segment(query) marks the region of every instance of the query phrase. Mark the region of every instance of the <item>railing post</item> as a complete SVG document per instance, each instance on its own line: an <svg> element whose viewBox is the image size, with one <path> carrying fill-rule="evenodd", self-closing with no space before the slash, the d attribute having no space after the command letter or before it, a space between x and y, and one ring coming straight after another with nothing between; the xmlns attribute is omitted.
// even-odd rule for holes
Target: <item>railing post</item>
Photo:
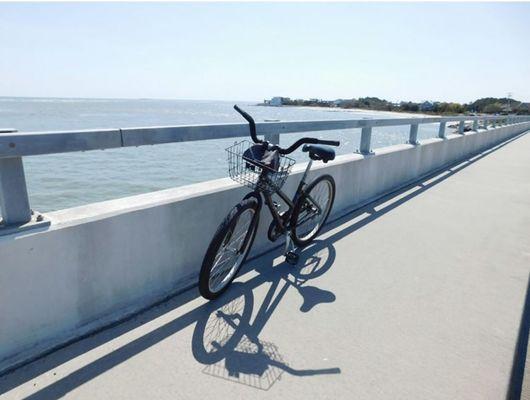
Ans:
<svg viewBox="0 0 530 400"><path fill-rule="evenodd" d="M475 119L473 122L473 131L476 131L474 132L478 131L478 119Z"/></svg>
<svg viewBox="0 0 530 400"><path fill-rule="evenodd" d="M418 143L417 134L418 136L418 129L419 125L417 124L411 124L409 136L409 144L417 145Z"/></svg>
<svg viewBox="0 0 530 400"><path fill-rule="evenodd" d="M446 126L446 122L440 122L439 128L438 137L443 139L444 138L446 137L445 132Z"/></svg>
<svg viewBox="0 0 530 400"><path fill-rule="evenodd" d="M484 119L484 129L487 130L488 128L488 120L486 119Z"/></svg>
<svg viewBox="0 0 530 400"><path fill-rule="evenodd" d="M464 134L465 122L463 119L462 121L460 121L458 129L458 133L462 135Z"/></svg>
<svg viewBox="0 0 530 400"><path fill-rule="evenodd" d="M492 122L492 128L496 129L494 128L496 128L496 121L497 123L496 119L493 119Z"/></svg>
<svg viewBox="0 0 530 400"><path fill-rule="evenodd" d="M363 127L361 131L361 139L359 151L362 154L370 154L371 152L371 145L372 127Z"/></svg>
<svg viewBox="0 0 530 400"><path fill-rule="evenodd" d="M21 157L11 157L9 158L0 158L0 206L4 225L20 225L31 221L31 215L22 159Z"/></svg>

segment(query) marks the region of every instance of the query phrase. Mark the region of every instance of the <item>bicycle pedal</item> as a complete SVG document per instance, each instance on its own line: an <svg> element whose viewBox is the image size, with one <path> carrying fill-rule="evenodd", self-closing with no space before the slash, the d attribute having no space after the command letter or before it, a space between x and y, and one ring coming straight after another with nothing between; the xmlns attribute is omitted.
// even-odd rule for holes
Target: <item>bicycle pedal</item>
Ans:
<svg viewBox="0 0 530 400"><path fill-rule="evenodd" d="M289 251L289 252L285 254L285 260L288 264L292 265L296 265L297 264L300 256L293 251Z"/></svg>

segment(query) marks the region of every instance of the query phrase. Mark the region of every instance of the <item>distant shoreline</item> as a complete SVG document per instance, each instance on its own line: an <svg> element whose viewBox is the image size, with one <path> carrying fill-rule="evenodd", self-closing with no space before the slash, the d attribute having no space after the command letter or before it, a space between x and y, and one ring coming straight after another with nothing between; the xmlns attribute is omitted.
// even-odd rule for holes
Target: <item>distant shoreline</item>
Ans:
<svg viewBox="0 0 530 400"><path fill-rule="evenodd" d="M291 108L304 109L317 110L331 112L340 112L361 113L370 113L388 115L396 116L415 117L438 117L442 115L436 114L428 114L417 112L391 111L375 110L359 108L349 108L331 107L309 106L287 105L278 106L274 106L263 104L258 104L261 106L275 108Z"/></svg>
<svg viewBox="0 0 530 400"><path fill-rule="evenodd" d="M401 112L409 114L428 115L438 116L439 115L478 115L482 114L491 115L530 114L530 103L521 102L510 97L504 98L496 98L490 97L478 99L470 103L464 103L432 101L427 100L420 102L403 101L397 102L390 101L376 97L364 97L347 99L325 100L316 98L306 99L292 99L288 97L275 96L269 100L265 99L262 104L273 106L303 106L327 108L354 109L389 112Z"/></svg>

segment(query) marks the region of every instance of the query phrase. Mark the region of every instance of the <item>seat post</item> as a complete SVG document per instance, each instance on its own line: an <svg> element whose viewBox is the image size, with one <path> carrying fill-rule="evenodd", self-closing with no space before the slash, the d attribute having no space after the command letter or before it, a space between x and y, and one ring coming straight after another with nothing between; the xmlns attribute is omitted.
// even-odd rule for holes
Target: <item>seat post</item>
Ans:
<svg viewBox="0 0 530 400"><path fill-rule="evenodd" d="M314 160L310 159L305 170L305 171L301 180L301 184L304 184L308 174L311 168L313 161Z"/></svg>
<svg viewBox="0 0 530 400"><path fill-rule="evenodd" d="M295 203L301 191L312 165L313 161L314 160L310 159L305 170L303 175L300 181L296 191L295 196L293 203Z"/></svg>

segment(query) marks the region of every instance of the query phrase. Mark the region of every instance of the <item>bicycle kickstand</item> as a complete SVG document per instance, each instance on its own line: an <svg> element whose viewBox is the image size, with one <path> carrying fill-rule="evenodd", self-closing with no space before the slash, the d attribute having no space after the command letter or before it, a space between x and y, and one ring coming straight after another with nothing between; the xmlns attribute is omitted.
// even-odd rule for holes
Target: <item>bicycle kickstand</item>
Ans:
<svg viewBox="0 0 530 400"><path fill-rule="evenodd" d="M292 241L290 232L287 232L286 235L285 250L284 252L285 260L288 264L295 265L297 264L299 257L299 256L295 251L295 247Z"/></svg>

